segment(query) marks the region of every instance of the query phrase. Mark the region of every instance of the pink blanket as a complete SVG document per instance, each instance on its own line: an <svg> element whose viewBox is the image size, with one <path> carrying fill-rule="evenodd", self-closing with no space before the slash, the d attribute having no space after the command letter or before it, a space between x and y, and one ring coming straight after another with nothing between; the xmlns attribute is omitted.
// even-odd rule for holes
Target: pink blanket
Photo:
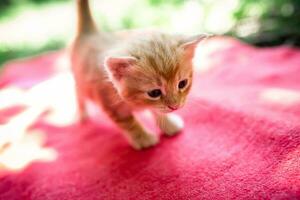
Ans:
<svg viewBox="0 0 300 200"><path fill-rule="evenodd" d="M178 112L184 119L186 123L185 129L180 135L170 138L162 136L160 144L154 148L142 151L136 151L131 149L116 127L100 111L95 112L95 108L91 107L92 120L84 124L80 124L75 121L73 82L67 68L67 63L63 56L63 52L47 54L35 58L14 62L7 64L0 78L0 134L6 141L14 141L14 144L3 144L4 148L0 151L0 200L82 200L105 199L261 199L300 199L300 50L286 47L260 49L249 46L229 38L217 38L206 42L199 48L195 60L196 75L193 88L187 106ZM147 113L140 116L151 129L154 125L149 122Z"/></svg>

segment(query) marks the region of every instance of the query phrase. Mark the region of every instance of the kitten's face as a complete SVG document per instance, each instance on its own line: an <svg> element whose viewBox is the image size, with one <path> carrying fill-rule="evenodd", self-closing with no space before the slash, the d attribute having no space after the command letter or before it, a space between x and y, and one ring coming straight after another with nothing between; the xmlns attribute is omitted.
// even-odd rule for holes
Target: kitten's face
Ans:
<svg viewBox="0 0 300 200"><path fill-rule="evenodd" d="M162 34L158 35L155 35L149 39L144 39L131 45L131 48L127 51L130 56L122 57L110 57L105 60L105 65L107 68L111 79L121 98L129 104L137 108L147 108L157 112L166 113L171 112L180 108L185 104L186 98L191 88L193 75L192 60L195 48L199 41L204 37L194 38L188 40L184 40L181 38L173 38L170 36Z"/></svg>
<svg viewBox="0 0 300 200"><path fill-rule="evenodd" d="M119 86L119 93L123 99L133 106L138 107L147 108L153 110L157 112L166 113L174 111L180 108L185 104L186 98L191 88L193 71L191 66L187 63L180 63L172 72L166 73L161 73L158 71L152 71L152 72L140 70L142 67L139 68L132 71L131 74L124 78L122 82Z"/></svg>

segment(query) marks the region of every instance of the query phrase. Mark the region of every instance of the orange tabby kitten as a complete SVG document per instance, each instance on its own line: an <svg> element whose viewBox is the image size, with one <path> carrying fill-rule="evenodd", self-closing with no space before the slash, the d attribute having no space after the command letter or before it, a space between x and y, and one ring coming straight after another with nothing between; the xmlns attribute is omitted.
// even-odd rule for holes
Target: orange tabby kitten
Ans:
<svg viewBox="0 0 300 200"><path fill-rule="evenodd" d="M147 109L151 110L155 117L158 125L163 132L168 135L173 135L179 132L183 127L183 122L179 116L170 113L183 106L192 84L193 69L192 68L192 60L195 48L198 43L206 37L205 35L191 37L187 37L180 35L173 35L157 32L150 32L146 34L136 35L125 39L117 36L117 34L100 32L97 29L93 20L89 9L88 0L77 0L78 14L78 28L77 35L72 47L71 59L73 72L76 84L77 97L80 116L83 121L86 116L85 105L85 99L91 100L102 108L108 115L123 131L131 145L136 149L146 148L154 145L158 143L159 139L156 135L151 133L142 126L134 117L133 112L138 109Z"/></svg>

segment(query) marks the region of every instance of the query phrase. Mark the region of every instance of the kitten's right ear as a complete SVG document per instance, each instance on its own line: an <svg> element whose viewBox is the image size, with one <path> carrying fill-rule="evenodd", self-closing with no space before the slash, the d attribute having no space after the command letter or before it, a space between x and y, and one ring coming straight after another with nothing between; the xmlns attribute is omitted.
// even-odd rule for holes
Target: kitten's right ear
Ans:
<svg viewBox="0 0 300 200"><path fill-rule="evenodd" d="M129 57L109 57L105 58L104 63L105 66L112 77L116 80L121 80L127 74L129 70L132 65L136 64L137 59L133 57L127 56Z"/></svg>
<svg viewBox="0 0 300 200"><path fill-rule="evenodd" d="M199 34L201 35L191 36L193 37L188 37L183 40L181 45L180 46L185 50L185 54L188 58L192 58L194 54L196 48L199 43L213 36L214 35L206 34Z"/></svg>

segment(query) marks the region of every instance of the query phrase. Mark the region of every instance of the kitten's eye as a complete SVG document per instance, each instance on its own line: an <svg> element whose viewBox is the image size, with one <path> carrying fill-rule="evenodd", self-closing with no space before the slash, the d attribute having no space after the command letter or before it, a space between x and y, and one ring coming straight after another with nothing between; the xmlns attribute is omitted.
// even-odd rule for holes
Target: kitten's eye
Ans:
<svg viewBox="0 0 300 200"><path fill-rule="evenodd" d="M152 98L156 98L160 97L162 93L160 89L155 89L153 90L152 90L146 93Z"/></svg>
<svg viewBox="0 0 300 200"><path fill-rule="evenodd" d="M183 79L185 80L181 80L178 85L178 88L181 89L182 89L187 85L188 81L187 79Z"/></svg>

